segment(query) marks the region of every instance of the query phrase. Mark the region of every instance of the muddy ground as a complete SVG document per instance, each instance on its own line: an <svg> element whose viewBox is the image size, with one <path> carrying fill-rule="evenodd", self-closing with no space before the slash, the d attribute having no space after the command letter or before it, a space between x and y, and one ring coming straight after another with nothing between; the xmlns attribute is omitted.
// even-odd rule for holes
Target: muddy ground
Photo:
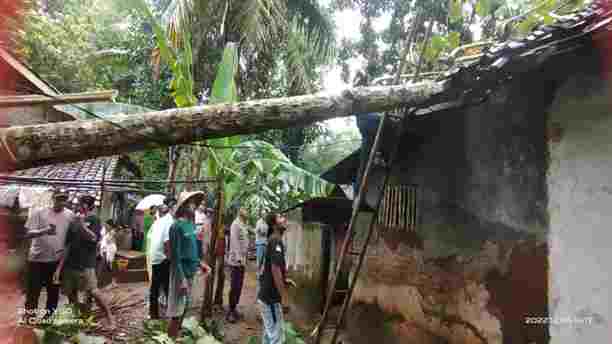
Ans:
<svg viewBox="0 0 612 344"><path fill-rule="evenodd" d="M134 339L142 336L143 330L143 321L148 317L148 283L132 283L128 284L119 284L118 287L105 289L105 295L117 302L129 306L123 308L116 314L118 327L114 329L108 328L104 321L100 321L100 327L93 334L103 335L109 339L109 343L129 343ZM242 296L238 309L244 316L243 320L235 324L225 323L225 310L218 309L213 316L221 321L225 335L224 343L231 344L246 344L251 336L261 336L261 324L259 320L259 313L256 301L256 281L254 264L247 268ZM16 325L19 318L19 310L23 308L26 296L18 290L2 294L9 296L3 300L0 309L0 330L7 330ZM313 328L314 318L299 309L294 307L287 318L295 324L305 333ZM198 317L202 302L201 283L194 286L194 303L188 314ZM39 301L39 306L44 307L46 296L44 290ZM226 303L229 290L229 281L226 281L224 302ZM67 303L67 299L62 294L59 305Z"/></svg>

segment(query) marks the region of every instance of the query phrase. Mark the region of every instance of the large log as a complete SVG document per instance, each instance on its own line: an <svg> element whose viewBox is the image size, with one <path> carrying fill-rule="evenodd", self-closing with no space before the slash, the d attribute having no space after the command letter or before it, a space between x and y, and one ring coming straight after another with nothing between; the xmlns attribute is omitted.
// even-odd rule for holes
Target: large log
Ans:
<svg viewBox="0 0 612 344"><path fill-rule="evenodd" d="M338 94L321 93L312 95L242 102L234 104L225 104L174 109L135 115L118 115L108 117L104 120L75 121L6 128L0 129L2 170L22 169L49 164L75 161L136 151L150 148L182 144L204 139L261 132L266 130L308 125L332 118L349 116L357 113L386 111L403 104L415 106L427 101L430 97L443 91L445 84L438 82L425 82L417 84L397 86L357 88L346 90Z"/></svg>

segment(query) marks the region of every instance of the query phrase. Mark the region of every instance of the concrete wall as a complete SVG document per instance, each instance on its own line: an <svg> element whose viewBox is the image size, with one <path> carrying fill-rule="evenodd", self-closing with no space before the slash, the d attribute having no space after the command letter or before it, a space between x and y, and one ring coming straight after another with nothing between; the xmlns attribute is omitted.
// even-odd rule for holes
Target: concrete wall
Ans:
<svg viewBox="0 0 612 344"><path fill-rule="evenodd" d="M582 55L559 58L530 73L515 77L512 83L496 91L486 103L463 111L445 112L412 122L413 131L420 135L421 145L403 146L401 168L394 172L393 182L417 184L421 187L419 229L415 232L397 230L378 233L360 277L349 318L349 335L354 343L379 341L409 343L607 343L611 341L612 275L609 269L612 215L612 89L601 77L599 57L587 49Z"/></svg>
<svg viewBox="0 0 612 344"><path fill-rule="evenodd" d="M592 74L573 75L560 89L549 113L549 132L550 164L548 176L550 225L550 272L551 288L550 297L551 317L559 322L550 326L552 344L579 343L610 343L612 338L610 323L612 319L612 273L610 267L612 260L610 245L612 241L612 127L610 88L595 70Z"/></svg>
<svg viewBox="0 0 612 344"><path fill-rule="evenodd" d="M402 141L401 156L399 167L394 170L392 183L417 184L420 190L418 228L416 232L393 230L381 233L372 248L355 292L352 328L359 328L360 314L369 314L356 310L374 308L385 314L386 333L379 333L391 342L395 339L403 343L546 343L549 335L547 325L525 324L525 315L544 317L548 315L548 249L547 240L549 228L547 181L548 150L546 140L546 114L558 85L555 74L562 65L560 61L515 77L513 81L496 90L485 103L462 110L445 111L415 120L410 124L413 134ZM363 331L352 338L358 340Z"/></svg>
<svg viewBox="0 0 612 344"><path fill-rule="evenodd" d="M297 312L297 317L301 319L309 319L317 314L320 310L322 299L321 287L322 247L321 243L322 237L322 230L321 225L312 223L303 223L301 207L287 214L288 220L288 229L284 236L286 251L287 266L290 277L296 281L298 288L289 288L289 294L292 305L296 306L293 312Z"/></svg>
<svg viewBox="0 0 612 344"><path fill-rule="evenodd" d="M545 176L546 176L545 112L552 95L547 89L546 73L541 71L520 77L493 94L488 102L464 111L446 111L427 118L416 119L411 125L421 137L421 145L407 149L395 174L395 183L418 184L420 191L420 213L418 233L424 241L426 255L434 257L455 254L476 254L487 240L502 241L535 238L545 241L548 226L546 210L547 200Z"/></svg>

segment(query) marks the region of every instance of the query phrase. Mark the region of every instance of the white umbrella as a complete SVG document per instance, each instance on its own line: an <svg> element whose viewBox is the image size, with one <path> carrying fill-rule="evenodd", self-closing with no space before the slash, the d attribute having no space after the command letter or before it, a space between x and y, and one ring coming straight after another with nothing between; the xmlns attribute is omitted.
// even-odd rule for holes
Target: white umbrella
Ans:
<svg viewBox="0 0 612 344"><path fill-rule="evenodd" d="M166 197L166 196L159 194L153 194L145 197L138 203L135 209L138 210L147 210L151 208L153 206L158 206L163 205L163 202Z"/></svg>

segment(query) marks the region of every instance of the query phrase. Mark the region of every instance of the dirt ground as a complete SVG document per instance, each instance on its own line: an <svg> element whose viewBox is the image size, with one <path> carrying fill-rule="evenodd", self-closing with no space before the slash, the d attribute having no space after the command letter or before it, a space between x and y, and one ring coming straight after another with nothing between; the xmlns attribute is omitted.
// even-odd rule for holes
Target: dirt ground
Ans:
<svg viewBox="0 0 612 344"><path fill-rule="evenodd" d="M105 296L123 304L137 304L122 309L116 313L118 327L114 329L105 328L104 322L100 322L100 327L96 329L94 334L103 335L109 339L109 343L129 342L134 338L141 337L143 320L148 316L148 283L133 283L129 284L119 284L117 288L105 289ZM222 321L225 335L224 343L231 344L240 344L247 343L250 336L261 336L261 324L259 320L259 312L256 302L256 281L254 263L247 268L243 290L238 310L245 316L243 320L235 324L225 322L226 303L229 290L229 279L225 284L224 310L217 309L213 317ZM25 295L16 291L11 293L3 293L9 297L3 299L0 309L0 330L7 329L16 325L19 318L19 310L23 308L25 300ZM197 283L194 287L194 303L189 312L188 316L192 315L198 317L202 301L201 283ZM296 309L288 315L287 319L293 322L299 327L304 328L309 327L311 322L307 320L307 316ZM39 306L44 307L46 296L44 290L39 301ZM60 296L60 306L68 301L64 296ZM229 273L225 273L228 279Z"/></svg>

